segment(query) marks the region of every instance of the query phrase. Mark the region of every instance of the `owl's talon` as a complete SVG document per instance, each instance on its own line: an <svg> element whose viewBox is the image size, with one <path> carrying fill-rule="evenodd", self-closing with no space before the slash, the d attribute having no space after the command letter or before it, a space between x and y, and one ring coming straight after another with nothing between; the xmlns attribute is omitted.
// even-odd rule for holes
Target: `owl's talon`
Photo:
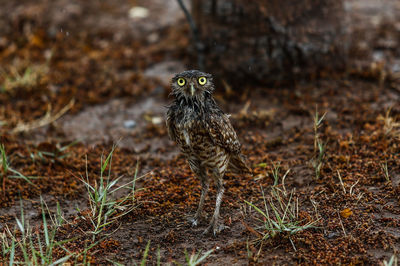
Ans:
<svg viewBox="0 0 400 266"><path fill-rule="evenodd" d="M188 218L188 222L190 223L192 227L194 227L198 226L198 218L194 217L190 218Z"/></svg>
<svg viewBox="0 0 400 266"><path fill-rule="evenodd" d="M208 233L212 231L214 237L216 237L216 235L225 229L230 228L226 226L225 226L222 224L217 225L215 224L211 224L203 231L203 235L207 235Z"/></svg>
<svg viewBox="0 0 400 266"><path fill-rule="evenodd" d="M198 220L194 218L191 220L192 227L196 227L198 224Z"/></svg>

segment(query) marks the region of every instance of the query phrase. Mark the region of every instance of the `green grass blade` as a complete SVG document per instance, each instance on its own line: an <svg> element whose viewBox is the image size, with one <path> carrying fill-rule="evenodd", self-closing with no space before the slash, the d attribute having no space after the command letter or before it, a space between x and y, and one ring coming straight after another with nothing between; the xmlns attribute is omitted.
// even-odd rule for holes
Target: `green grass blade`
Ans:
<svg viewBox="0 0 400 266"><path fill-rule="evenodd" d="M200 263L208 257L214 250L215 249L212 249L203 254L203 256L198 259L196 258L195 266L196 265Z"/></svg>
<svg viewBox="0 0 400 266"><path fill-rule="evenodd" d="M8 168L9 171L15 174L15 176L9 176L12 178L19 178L23 179L27 182L32 185L35 185L29 180L31 179L25 176L21 173L18 171L11 168Z"/></svg>
<svg viewBox="0 0 400 266"><path fill-rule="evenodd" d="M12 240L10 252L9 265L12 266L14 264L15 250L15 241L13 238Z"/></svg>
<svg viewBox="0 0 400 266"><path fill-rule="evenodd" d="M44 263L44 258L45 256L43 254L43 249L42 244L41 242L39 233L37 231L37 235L39 251L37 252L34 246L31 237L30 239L30 243L33 256L36 253L38 253L42 260L42 266Z"/></svg>
<svg viewBox="0 0 400 266"><path fill-rule="evenodd" d="M64 262L68 261L69 257L70 259L72 255L68 255L66 256L61 258L50 264L51 266L55 265L64 264Z"/></svg>
<svg viewBox="0 0 400 266"><path fill-rule="evenodd" d="M8 171L8 163L6 154L4 145L2 143L0 146L0 151L2 160L3 174L6 174Z"/></svg>
<svg viewBox="0 0 400 266"><path fill-rule="evenodd" d="M116 149L116 148L115 144L112 149L108 155L106 159L102 165L101 169L101 173L105 173L104 172L109 163L112 159L113 154L115 149Z"/></svg>
<svg viewBox="0 0 400 266"><path fill-rule="evenodd" d="M50 245L49 235L48 232L47 221L45 215L43 203L43 199L41 195L40 197L41 203L42 215L43 225L45 237L46 247L49 247Z"/></svg>
<svg viewBox="0 0 400 266"><path fill-rule="evenodd" d="M60 152L62 152L75 145L81 142L80 140L76 140L60 148L59 149Z"/></svg>
<svg viewBox="0 0 400 266"><path fill-rule="evenodd" d="M155 265L160 266L161 266L161 258L160 249L158 246L157 251L157 255L156 253L157 259L157 264Z"/></svg>
<svg viewBox="0 0 400 266"><path fill-rule="evenodd" d="M246 203L251 206L258 212L266 218L268 218L264 212L252 203L249 202L245 200Z"/></svg>
<svg viewBox="0 0 400 266"><path fill-rule="evenodd" d="M22 232L24 238L24 226L22 222L17 218L16 217L16 221L20 231Z"/></svg>
<svg viewBox="0 0 400 266"><path fill-rule="evenodd" d="M147 244L144 252L143 257L140 264L141 266L145 266L146 264L146 262L150 246L150 239Z"/></svg>

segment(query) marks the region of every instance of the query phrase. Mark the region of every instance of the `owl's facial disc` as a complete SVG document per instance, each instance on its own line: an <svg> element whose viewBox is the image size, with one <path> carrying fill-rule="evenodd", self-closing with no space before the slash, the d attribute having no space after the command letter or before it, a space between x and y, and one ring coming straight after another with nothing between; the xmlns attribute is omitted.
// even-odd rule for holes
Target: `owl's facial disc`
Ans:
<svg viewBox="0 0 400 266"><path fill-rule="evenodd" d="M197 70L189 70L177 74L173 77L172 82L173 93L177 99L182 99L183 96L187 100L199 102L203 102L212 93L214 89L212 81L212 77L211 74L204 73Z"/></svg>

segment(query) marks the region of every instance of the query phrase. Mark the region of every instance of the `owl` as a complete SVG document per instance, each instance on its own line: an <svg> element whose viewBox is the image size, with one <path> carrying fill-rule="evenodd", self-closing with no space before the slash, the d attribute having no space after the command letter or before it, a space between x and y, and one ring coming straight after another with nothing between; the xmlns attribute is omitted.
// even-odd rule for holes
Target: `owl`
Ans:
<svg viewBox="0 0 400 266"><path fill-rule="evenodd" d="M241 145L227 115L220 109L212 96L214 89L213 78L211 74L201 72L197 70L189 70L175 75L172 79L172 95L175 97L173 103L168 108L166 121L169 137L179 145L181 151L185 156L192 171L199 179L202 187L200 201L194 217L190 219L193 226L197 226L201 215L204 203L212 179L215 183L217 192L215 209L209 225L204 233L212 232L215 235L225 227L218 221L221 203L224 191L223 177L227 170L238 174L252 173L246 164L244 156L241 153Z"/></svg>

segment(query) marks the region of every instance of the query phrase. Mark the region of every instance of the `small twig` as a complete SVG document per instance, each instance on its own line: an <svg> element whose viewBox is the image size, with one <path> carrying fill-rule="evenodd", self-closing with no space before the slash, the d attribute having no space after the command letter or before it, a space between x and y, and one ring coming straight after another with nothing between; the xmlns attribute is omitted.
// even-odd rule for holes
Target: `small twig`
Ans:
<svg viewBox="0 0 400 266"><path fill-rule="evenodd" d="M282 185L285 196L287 193L286 194L285 179L286 177L290 171L290 167L285 173L282 178Z"/></svg>
<svg viewBox="0 0 400 266"><path fill-rule="evenodd" d="M45 126L50 124L54 122L67 112L69 110L73 107L75 101L73 98L70 102L57 113L53 116L50 114L51 108L49 107L47 112L44 117L41 118L33 121L29 123L25 123L21 122L17 124L17 125L12 131L12 133L27 132L37 128Z"/></svg>
<svg viewBox="0 0 400 266"><path fill-rule="evenodd" d="M246 115L248 112L249 106L250 108L251 100L248 100L239 112L239 114L244 115Z"/></svg>
<svg viewBox="0 0 400 266"><path fill-rule="evenodd" d="M263 247L263 243L265 242L261 242L260 247L258 251L255 260L256 258L256 262L257 261L259 257Z"/></svg>
<svg viewBox="0 0 400 266"><path fill-rule="evenodd" d="M357 180L351 187L349 192L351 196L353 194L353 190L354 186L356 186L358 184L359 180Z"/></svg>
<svg viewBox="0 0 400 266"><path fill-rule="evenodd" d="M246 229L251 233L258 237L262 238L263 236L262 234L258 232L254 229L248 225L242 220L241 221L241 222Z"/></svg>
<svg viewBox="0 0 400 266"><path fill-rule="evenodd" d="M339 216L339 221L341 225L342 229L344 233L344 236L347 237L347 235L343 224L339 213L337 210L338 218Z"/></svg>
<svg viewBox="0 0 400 266"><path fill-rule="evenodd" d="M339 170L337 170L339 180L343 189L344 194L346 194L346 192L341 176Z"/></svg>
<svg viewBox="0 0 400 266"><path fill-rule="evenodd" d="M295 252L297 251L297 250L291 238L289 236L289 239Z"/></svg>

